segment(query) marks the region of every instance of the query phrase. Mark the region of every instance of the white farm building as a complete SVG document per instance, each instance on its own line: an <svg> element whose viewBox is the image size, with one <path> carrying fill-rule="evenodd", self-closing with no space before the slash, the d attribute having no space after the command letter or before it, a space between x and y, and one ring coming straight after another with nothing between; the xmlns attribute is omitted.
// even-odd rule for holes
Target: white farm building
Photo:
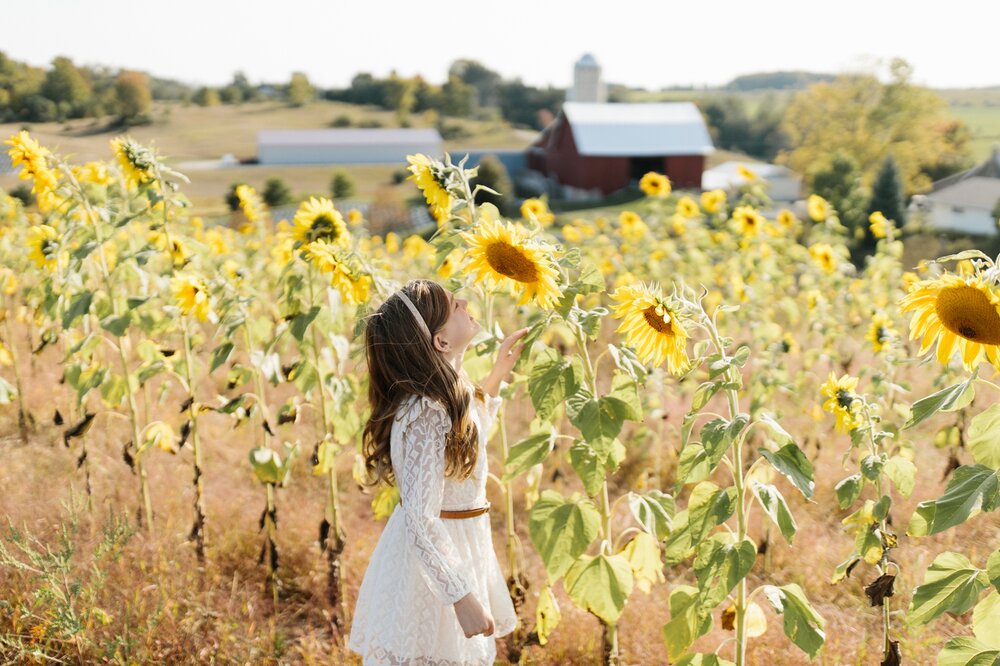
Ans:
<svg viewBox="0 0 1000 666"><path fill-rule="evenodd" d="M801 198L802 178L785 166L765 163L738 161L727 161L703 172L701 188L705 190L721 189L731 193L748 182L740 172L740 166L752 172L766 184L768 194L772 200L788 202Z"/></svg>
<svg viewBox="0 0 1000 666"><path fill-rule="evenodd" d="M967 171L950 176L934 183L932 191L924 196L920 206L926 213L927 222L935 228L977 235L991 235L997 232L998 222L994 212L1000 203L1000 147L994 146L991 156L986 161Z"/></svg>
<svg viewBox="0 0 1000 666"><path fill-rule="evenodd" d="M344 164L391 164L405 163L407 154L421 153L438 158L444 153L442 139L438 131L432 128L406 128L394 129L372 128L339 128L333 129L298 130L268 130L257 132L257 153L259 164L266 165Z"/></svg>

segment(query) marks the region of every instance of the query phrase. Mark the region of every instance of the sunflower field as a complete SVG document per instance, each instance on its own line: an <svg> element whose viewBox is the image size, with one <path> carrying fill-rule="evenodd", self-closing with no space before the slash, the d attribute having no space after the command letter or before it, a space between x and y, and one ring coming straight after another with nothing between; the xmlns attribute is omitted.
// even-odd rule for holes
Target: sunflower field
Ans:
<svg viewBox="0 0 1000 666"><path fill-rule="evenodd" d="M111 142L108 161L73 165L21 131L4 144L35 196L32 207L0 191L0 485L0 664L361 663L345 646L356 591L382 525L400 500L396 487L365 487L360 433L368 410L362 336L366 315L408 278L432 277L466 298L483 327L465 361L473 380L485 376L505 334L530 326L489 443L494 540L521 623L499 642L503 663L544 664L1000 664L1000 363L1000 265L977 249L905 266L903 230L879 212L869 219L877 250L856 267L836 210L815 194L800 213L774 206L762 181L746 169L738 192L675 193L667 176L650 172L639 182L646 198L620 210L555 216L543 199L528 199L514 218L477 201L476 169L422 155L409 156L409 170L438 224L418 234L371 235L363 215L322 198L304 200L290 220L276 220L251 186L238 187L239 214L211 224L192 214L185 182L154 150L123 136Z"/></svg>

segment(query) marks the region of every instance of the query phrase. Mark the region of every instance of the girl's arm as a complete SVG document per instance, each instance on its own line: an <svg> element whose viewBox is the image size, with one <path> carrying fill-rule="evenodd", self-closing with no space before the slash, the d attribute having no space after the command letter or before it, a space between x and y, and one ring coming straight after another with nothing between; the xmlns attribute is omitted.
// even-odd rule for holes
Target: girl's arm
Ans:
<svg viewBox="0 0 1000 666"><path fill-rule="evenodd" d="M525 344L517 342L531 329L523 328L507 336L500 345L494 366L482 384L482 389L490 396L498 396L502 381L512 370Z"/></svg>
<svg viewBox="0 0 1000 666"><path fill-rule="evenodd" d="M443 604L453 604L472 590L462 571L464 565L440 517L443 492L445 438L451 427L450 419L444 407L422 396L410 409L416 410L414 417L402 431L402 443L404 454L402 477L399 481L407 545L418 559L422 576L433 593Z"/></svg>

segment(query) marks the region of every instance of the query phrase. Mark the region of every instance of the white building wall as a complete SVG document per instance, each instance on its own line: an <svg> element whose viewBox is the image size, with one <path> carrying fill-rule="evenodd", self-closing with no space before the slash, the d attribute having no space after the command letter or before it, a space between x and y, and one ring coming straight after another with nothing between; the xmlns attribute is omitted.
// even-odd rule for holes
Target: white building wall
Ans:
<svg viewBox="0 0 1000 666"><path fill-rule="evenodd" d="M928 223L935 228L979 235L992 235L998 232L997 221L990 210L967 206L961 207L930 200L927 218Z"/></svg>
<svg viewBox="0 0 1000 666"><path fill-rule="evenodd" d="M405 163L407 154L421 153L440 158L443 154L442 144L438 143L421 143L381 145L315 145L268 143L258 145L258 163L275 165L282 164L365 164Z"/></svg>

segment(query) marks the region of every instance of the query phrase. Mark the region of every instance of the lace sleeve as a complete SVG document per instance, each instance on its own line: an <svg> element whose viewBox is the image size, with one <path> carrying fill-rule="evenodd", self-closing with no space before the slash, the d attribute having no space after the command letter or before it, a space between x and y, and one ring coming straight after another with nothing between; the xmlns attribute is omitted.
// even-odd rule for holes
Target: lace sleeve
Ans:
<svg viewBox="0 0 1000 666"><path fill-rule="evenodd" d="M443 603L453 604L470 592L471 587L460 572L463 564L440 516L443 493L444 471L444 440L451 426L450 419L443 407L426 398L421 398L411 407L417 413L402 432L403 465L400 489L407 545L417 556L423 578L432 591Z"/></svg>

